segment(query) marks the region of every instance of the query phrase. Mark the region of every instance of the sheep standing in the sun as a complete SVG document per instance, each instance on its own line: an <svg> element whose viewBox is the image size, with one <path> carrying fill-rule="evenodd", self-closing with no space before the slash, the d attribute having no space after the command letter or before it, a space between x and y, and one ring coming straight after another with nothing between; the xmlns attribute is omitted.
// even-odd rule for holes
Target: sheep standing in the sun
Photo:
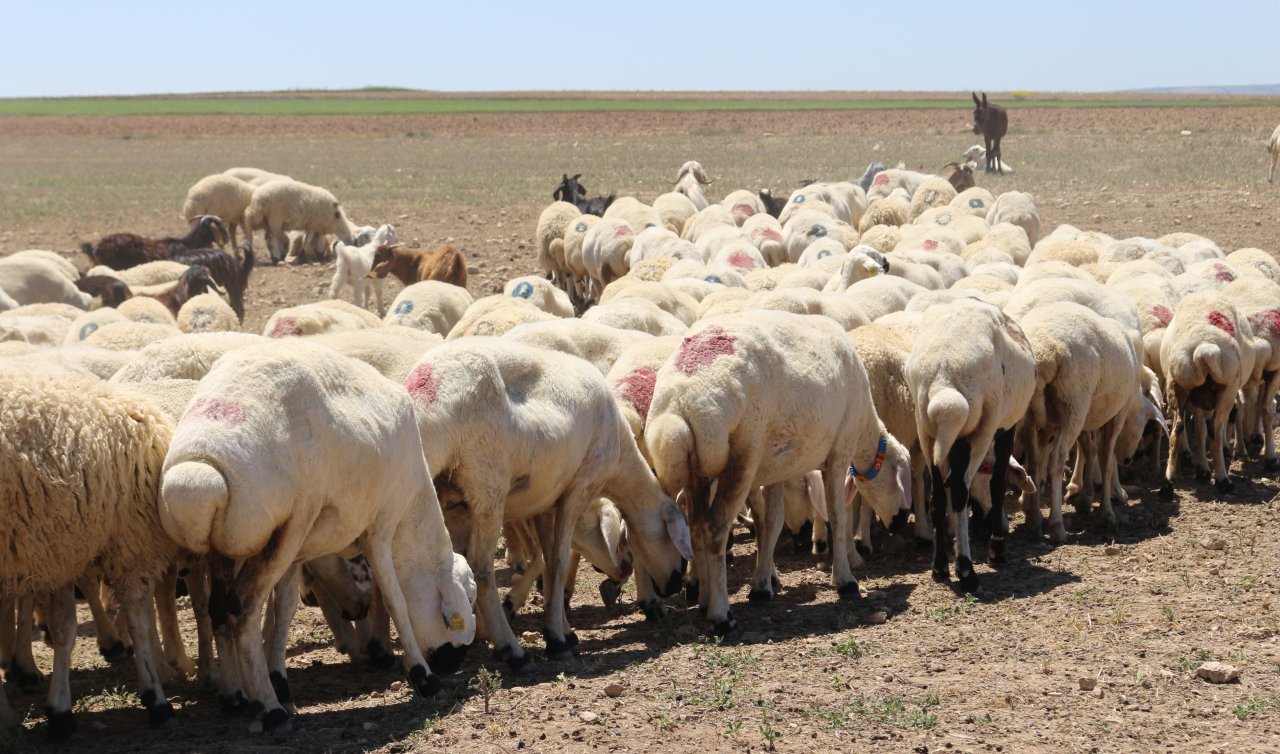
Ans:
<svg viewBox="0 0 1280 754"><path fill-rule="evenodd" d="M471 526L465 552L478 579L478 615L496 653L518 671L527 667L531 659L518 642L501 608L492 566L503 521L533 518L546 527L540 535L547 577L544 630L548 656L558 659L571 655L578 642L567 621L563 599L574 526L588 503L602 495L616 502L623 515L637 563L644 565L654 584L638 584L637 601L650 610L657 609L657 590L663 597L679 589L689 533L682 513L662 492L642 456L601 372L581 359L502 338L462 338L428 351L404 383L416 405L419 427L441 497L465 500Z"/></svg>
<svg viewBox="0 0 1280 754"><path fill-rule="evenodd" d="M1012 430L1025 414L1035 387L1035 358L1021 328L994 305L968 298L927 309L904 372L914 397L919 443L929 462L932 481L932 511L935 530L933 577L948 582L948 523L956 539L956 574L965 592L981 595L981 587L971 559L968 529L969 488L988 454L994 451L991 481L992 508L986 516L992 531L992 556L1003 557L1003 499L1007 484L1006 474L1014 438Z"/></svg>
<svg viewBox="0 0 1280 754"><path fill-rule="evenodd" d="M765 521L757 521L759 556L752 588L753 597L768 599L774 591L772 553L783 523L782 483L821 469L834 533L832 582L842 595L857 596L859 586L850 569L848 519L842 497L846 470L860 475L858 488L886 522L909 502L910 472L906 449L886 432L874 409L867 377L843 329L827 318L772 311L747 311L699 321L657 375L644 438L663 489L673 495L684 489L690 501L696 565L692 581L717 636L732 634L738 627L729 608L724 553L732 523L753 488L767 485Z"/></svg>

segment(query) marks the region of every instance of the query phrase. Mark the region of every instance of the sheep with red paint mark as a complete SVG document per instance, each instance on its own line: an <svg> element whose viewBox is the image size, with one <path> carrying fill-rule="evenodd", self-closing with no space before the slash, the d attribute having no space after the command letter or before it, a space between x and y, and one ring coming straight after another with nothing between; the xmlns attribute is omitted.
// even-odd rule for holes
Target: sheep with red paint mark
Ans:
<svg viewBox="0 0 1280 754"><path fill-rule="evenodd" d="M628 256L637 232L629 222L616 218L604 218L587 231L582 244L582 262L587 274L586 300L594 303L608 284L628 272Z"/></svg>
<svg viewBox="0 0 1280 754"><path fill-rule="evenodd" d="M454 554L422 448L412 404L403 387L381 376L371 367L313 342L298 340L262 344L232 351L219 360L202 380L176 431L164 462L159 511L164 530L188 551L207 556L211 588L210 610L216 633L236 652L246 695L261 713L264 729L288 729L286 678L269 676L262 649L261 607L272 588L283 589L275 602L285 609L275 619L288 621L297 602L296 564L330 553L354 554L356 547L366 555L384 604L400 636L409 680L419 692L430 697L442 686L427 661L440 670L455 667L474 636L474 579L465 561Z"/></svg>
<svg viewBox="0 0 1280 754"><path fill-rule="evenodd" d="M1240 316L1249 322L1253 335L1257 361L1250 377L1243 387L1244 404L1241 418L1248 443L1261 447L1265 471L1280 470L1280 460L1277 456L1274 438L1276 407L1276 397L1280 390L1280 284L1260 275L1250 275L1241 277L1223 288L1221 293L1234 303Z"/></svg>
<svg viewBox="0 0 1280 754"><path fill-rule="evenodd" d="M268 318L263 330L263 336L270 338L297 337L342 330L355 330L381 327L384 323L378 316L362 308L341 300L324 300L316 302L277 310Z"/></svg>
<svg viewBox="0 0 1280 754"><path fill-rule="evenodd" d="M736 635L739 627L729 607L723 554L733 521L752 489L766 486L765 515L757 521L758 559L752 582L752 599L769 599L776 589L772 553L783 524L782 483L821 469L834 532L832 582L843 596L858 597L858 583L850 570L848 521L840 498L849 466L861 468L859 487L885 522L908 505L910 476L906 449L886 431L875 412L867 377L843 329L829 319L785 312L745 311L698 322L658 373L644 439L664 490L673 495L683 490L690 500L696 566L690 580L690 597L698 597L717 636Z"/></svg>
<svg viewBox="0 0 1280 754"><path fill-rule="evenodd" d="M735 222L739 227L743 227L746 221L757 215L763 214L767 215L767 209L757 193L743 189L731 191L718 203L729 210Z"/></svg>
<svg viewBox="0 0 1280 754"><path fill-rule="evenodd" d="M1197 478L1207 480L1211 472L1218 489L1227 494L1236 487L1229 475L1224 453L1225 429L1238 393L1252 372L1255 359L1251 328L1247 319L1241 317L1233 301L1220 290L1208 290L1188 295L1179 302L1161 345L1161 362L1164 372L1166 405L1173 430L1162 495L1171 499L1180 456L1176 450L1180 437L1190 423L1192 410L1208 415L1209 455L1204 454L1205 431L1194 433L1192 459Z"/></svg>
<svg viewBox="0 0 1280 754"><path fill-rule="evenodd" d="M750 241L760 252L769 266L773 267L789 262L783 234L783 227L776 219L766 213L760 213L751 216L741 226Z"/></svg>
<svg viewBox="0 0 1280 754"><path fill-rule="evenodd" d="M546 570L544 633L549 658L571 657L578 642L568 625L563 598L572 529L591 500L604 496L616 502L626 521L631 547L662 597L678 591L689 537L684 517L671 499L663 494L641 454L601 372L581 359L506 339L470 338L447 343L428 352L404 383L414 402L420 431L437 484L465 503L471 531L467 543L461 543L479 583L478 611L496 653L517 671L525 669L531 660L514 635L500 605L492 566L503 522L555 512L550 539L543 539ZM650 613L661 611L657 596L641 604Z"/></svg>

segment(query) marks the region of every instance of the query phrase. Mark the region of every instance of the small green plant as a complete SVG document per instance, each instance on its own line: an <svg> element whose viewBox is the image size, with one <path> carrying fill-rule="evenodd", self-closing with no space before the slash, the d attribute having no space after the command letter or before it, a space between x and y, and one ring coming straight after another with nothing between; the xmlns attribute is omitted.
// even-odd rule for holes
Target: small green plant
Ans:
<svg viewBox="0 0 1280 754"><path fill-rule="evenodd" d="M674 726L666 711L660 711L650 715L648 719L649 724L653 725L657 730L665 732L671 730Z"/></svg>
<svg viewBox="0 0 1280 754"><path fill-rule="evenodd" d="M485 715L490 714L492 696L502 687L502 679L500 671L492 671L485 667L481 667L471 681L469 686L482 696Z"/></svg>
<svg viewBox="0 0 1280 754"><path fill-rule="evenodd" d="M766 751L774 751L776 742L781 736L781 732L774 728L771 721L771 716L765 712L759 725L759 729L762 736L765 740L765 745Z"/></svg>
<svg viewBox="0 0 1280 754"><path fill-rule="evenodd" d="M732 736L736 736L740 732L744 725L743 721L739 720L730 722L727 727L727 732Z"/></svg>
<svg viewBox="0 0 1280 754"><path fill-rule="evenodd" d="M1177 669L1182 672L1192 672L1202 664L1213 660L1214 658L1210 653L1203 649L1197 649L1191 657L1187 657L1179 658L1176 663Z"/></svg>
<svg viewBox="0 0 1280 754"><path fill-rule="evenodd" d="M844 640L837 643L833 646L833 651L837 654L842 655L851 659L857 659L863 656L867 649L867 645L860 645L851 635Z"/></svg>
<svg viewBox="0 0 1280 754"><path fill-rule="evenodd" d="M1280 699L1274 698L1264 698L1253 695L1248 702L1236 705L1232 712L1236 718L1243 721L1253 716L1263 714L1270 710L1280 710Z"/></svg>
<svg viewBox="0 0 1280 754"><path fill-rule="evenodd" d="M141 706L141 701L137 693L123 686L119 686L104 690L96 694L84 696L77 700L73 706L73 712L83 712L98 709L127 709Z"/></svg>

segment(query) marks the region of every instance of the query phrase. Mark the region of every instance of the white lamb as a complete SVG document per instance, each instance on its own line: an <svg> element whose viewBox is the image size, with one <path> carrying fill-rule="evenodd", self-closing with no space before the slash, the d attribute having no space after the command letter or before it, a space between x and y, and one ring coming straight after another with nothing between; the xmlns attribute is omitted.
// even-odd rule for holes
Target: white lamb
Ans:
<svg viewBox="0 0 1280 754"><path fill-rule="evenodd" d="M373 266L374 255L381 246L398 244L398 238L393 226L384 224L377 229L369 242L359 246L348 245L341 240L336 240L332 247L336 262L336 269L332 279L329 294L329 299L336 299L344 286L352 287L352 303L361 308L365 307L370 288L372 289L380 317L385 313L382 296L383 278L369 276Z"/></svg>
<svg viewBox="0 0 1280 754"><path fill-rule="evenodd" d="M839 293L845 291L858 282L887 273L891 268L891 264L885 256L868 246L858 245L845 254L839 272L832 276L821 290L830 293Z"/></svg>
<svg viewBox="0 0 1280 754"><path fill-rule="evenodd" d="M571 654L577 642L565 617L564 588L573 527L589 502L603 495L616 502L625 517L632 551L651 578L637 582L639 605L656 611L659 597L678 591L688 544L688 531L683 514L661 490L640 453L601 373L584 360L504 339L476 338L452 342L429 351L404 383L415 404L419 427L438 486L452 488L465 503L471 521L469 542L461 543L479 583L478 612L498 656L520 671L530 663L503 614L494 580L493 560L503 522L556 511L550 539L543 539L546 574L544 633L548 657L558 658Z"/></svg>
<svg viewBox="0 0 1280 754"><path fill-rule="evenodd" d="M404 287L392 302L389 310L383 320L385 326L401 325L445 336L454 327L474 301L465 288L440 281L423 281Z"/></svg>
<svg viewBox="0 0 1280 754"><path fill-rule="evenodd" d="M427 664L427 653L438 668L455 667L474 635L474 579L464 560L454 555L418 436L413 407L402 388L364 364L303 340L253 346L228 354L203 378L176 431L164 463L160 516L166 532L190 552L208 555L215 629L237 653L246 692L264 708L263 728L274 729L288 722L264 663L260 614L267 593L282 584L280 620L287 622L297 604L296 563L330 553L350 554L355 544L367 557L384 604L401 638L409 680L422 695L431 696L442 686Z"/></svg>
<svg viewBox="0 0 1280 754"><path fill-rule="evenodd" d="M772 551L783 524L782 483L821 469L834 533L832 581L842 596L858 596L858 583L850 570L848 522L841 496L848 467L861 469L858 487L886 522L909 503L910 473L906 449L886 432L873 407L867 377L842 328L825 318L778 312L751 312L699 321L658 373L644 438L664 491L689 495L696 557L689 595L697 593L717 636L733 635L738 629L728 605L724 556L732 522L754 487L767 486L765 519L756 523L760 545L752 590L754 599L768 599L775 590ZM718 486L712 500L711 484Z"/></svg>

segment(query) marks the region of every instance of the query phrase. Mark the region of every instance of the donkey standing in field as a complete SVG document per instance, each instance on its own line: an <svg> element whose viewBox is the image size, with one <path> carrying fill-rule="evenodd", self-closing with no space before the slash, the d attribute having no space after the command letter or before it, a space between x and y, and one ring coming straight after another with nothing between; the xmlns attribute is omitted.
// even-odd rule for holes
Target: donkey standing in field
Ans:
<svg viewBox="0 0 1280 754"><path fill-rule="evenodd" d="M1000 143L1008 128L1008 119L1007 112L1002 106L988 103L985 91L980 101L976 93L971 93L975 104L973 133L983 135L986 149L986 172L1000 171L1002 157Z"/></svg>

